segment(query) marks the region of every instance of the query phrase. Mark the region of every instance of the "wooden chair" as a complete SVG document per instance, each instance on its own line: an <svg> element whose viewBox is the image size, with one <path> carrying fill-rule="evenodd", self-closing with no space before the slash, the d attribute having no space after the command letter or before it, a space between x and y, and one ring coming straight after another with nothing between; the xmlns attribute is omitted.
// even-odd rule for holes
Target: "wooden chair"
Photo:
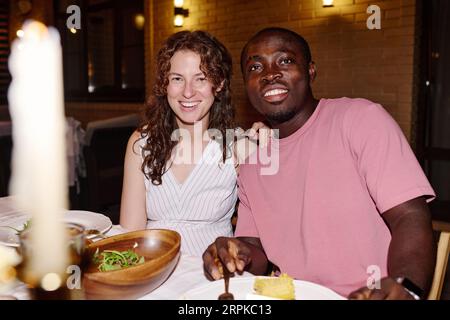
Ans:
<svg viewBox="0 0 450 320"><path fill-rule="evenodd" d="M441 232L443 231L448 232L450 232L450 222L441 221L435 220L432 221L433 229L433 230Z"/></svg>
<svg viewBox="0 0 450 320"><path fill-rule="evenodd" d="M130 136L136 127L120 127L118 128L101 128L94 131L90 145L84 147L84 154L86 163L87 179L87 191L85 208L92 211L101 212L106 214L105 210L110 206L119 205L121 197L124 165L124 159L127 143ZM118 223L117 217L110 216L114 223Z"/></svg>
<svg viewBox="0 0 450 320"><path fill-rule="evenodd" d="M428 296L428 300L439 300L441 295L446 273L450 250L450 224L445 222L433 221L433 228L438 231L440 231L437 253L437 257L434 275L431 288Z"/></svg>
<svg viewBox="0 0 450 320"><path fill-rule="evenodd" d="M1 136L0 139L0 197L7 196L9 193L8 186L11 173L11 162L12 144L12 140L11 136Z"/></svg>

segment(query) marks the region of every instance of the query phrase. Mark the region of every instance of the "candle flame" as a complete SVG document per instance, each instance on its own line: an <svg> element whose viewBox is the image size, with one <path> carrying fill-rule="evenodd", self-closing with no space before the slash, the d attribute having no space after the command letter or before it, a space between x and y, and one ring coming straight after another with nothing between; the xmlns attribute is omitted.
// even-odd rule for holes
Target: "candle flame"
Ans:
<svg viewBox="0 0 450 320"><path fill-rule="evenodd" d="M46 26L42 23L37 21L31 20L33 21L26 21L23 27L24 33L24 38L34 42L36 42L44 40L48 35L48 30Z"/></svg>

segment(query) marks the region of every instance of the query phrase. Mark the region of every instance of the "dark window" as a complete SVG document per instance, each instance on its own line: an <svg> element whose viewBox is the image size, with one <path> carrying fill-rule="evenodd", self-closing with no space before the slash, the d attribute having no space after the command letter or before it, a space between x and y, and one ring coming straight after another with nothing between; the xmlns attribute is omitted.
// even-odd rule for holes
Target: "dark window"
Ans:
<svg viewBox="0 0 450 320"><path fill-rule="evenodd" d="M433 219L450 222L450 125L450 44L449 40L450 26L450 2L446 0L427 1L423 0L418 3L418 8L423 10L422 20L422 45L421 78L419 83L421 92L419 103L418 126L418 153L431 184L438 197L430 203Z"/></svg>
<svg viewBox="0 0 450 320"><path fill-rule="evenodd" d="M2 0L0 3L0 104L7 104L7 92L11 79L8 68L8 57L10 52L9 43L9 24L8 20L9 12L9 1Z"/></svg>
<svg viewBox="0 0 450 320"><path fill-rule="evenodd" d="M64 83L66 100L113 101L143 101L145 90L144 63L144 31L143 0L129 0L125 1L111 0L55 0L56 23L61 35L63 49L64 71ZM70 14L66 13L67 7L71 5L78 5L81 10L81 30L67 29L66 22Z"/></svg>

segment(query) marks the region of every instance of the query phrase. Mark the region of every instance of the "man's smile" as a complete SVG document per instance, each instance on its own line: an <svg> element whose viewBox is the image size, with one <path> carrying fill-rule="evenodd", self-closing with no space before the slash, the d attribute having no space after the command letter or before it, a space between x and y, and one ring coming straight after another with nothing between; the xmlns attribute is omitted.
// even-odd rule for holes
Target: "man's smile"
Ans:
<svg viewBox="0 0 450 320"><path fill-rule="evenodd" d="M266 89L263 93L263 99L267 101L272 103L275 102L280 102L287 98L289 90L287 88L283 87L273 87Z"/></svg>

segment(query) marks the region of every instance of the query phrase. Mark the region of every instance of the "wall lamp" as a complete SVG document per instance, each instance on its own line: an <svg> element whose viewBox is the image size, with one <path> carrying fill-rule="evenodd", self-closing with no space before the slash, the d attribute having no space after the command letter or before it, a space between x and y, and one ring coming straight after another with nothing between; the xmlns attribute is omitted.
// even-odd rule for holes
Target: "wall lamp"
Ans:
<svg viewBox="0 0 450 320"><path fill-rule="evenodd" d="M333 0L324 0L322 1L323 3L323 7L331 7L335 6L333 4Z"/></svg>
<svg viewBox="0 0 450 320"><path fill-rule="evenodd" d="M182 27L184 22L184 17L188 17L189 15L189 9L184 9L183 7L184 1L182 0L174 0L174 26L177 27Z"/></svg>

